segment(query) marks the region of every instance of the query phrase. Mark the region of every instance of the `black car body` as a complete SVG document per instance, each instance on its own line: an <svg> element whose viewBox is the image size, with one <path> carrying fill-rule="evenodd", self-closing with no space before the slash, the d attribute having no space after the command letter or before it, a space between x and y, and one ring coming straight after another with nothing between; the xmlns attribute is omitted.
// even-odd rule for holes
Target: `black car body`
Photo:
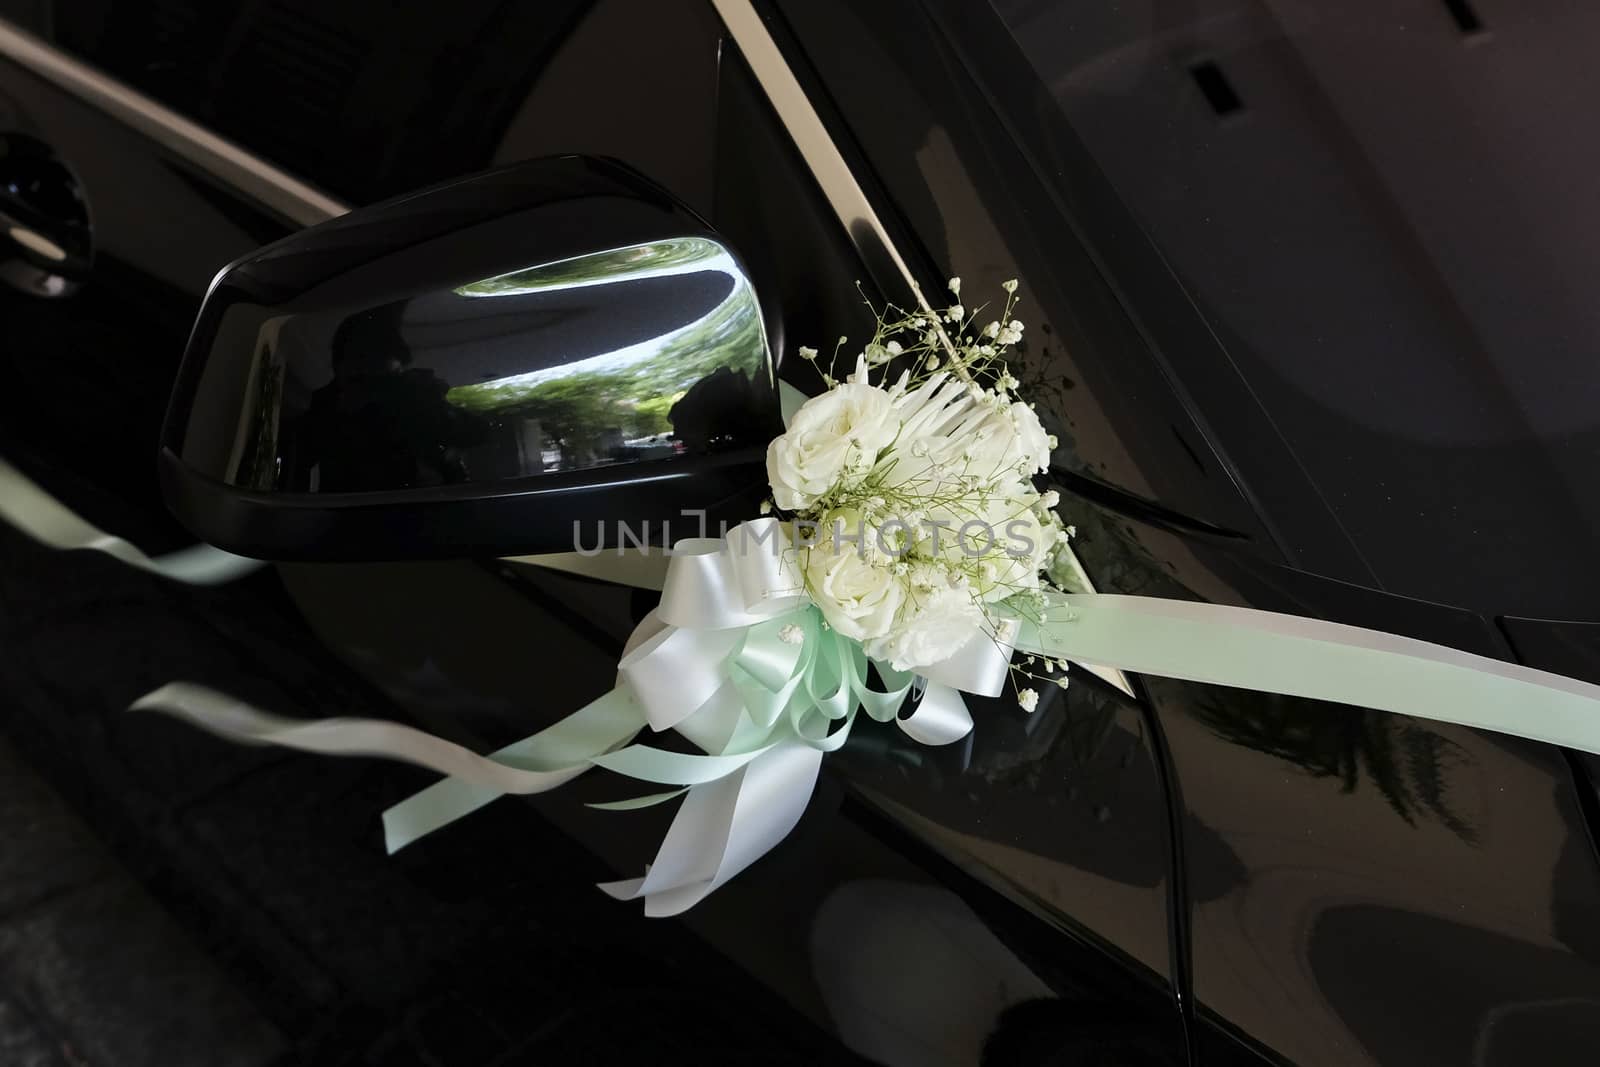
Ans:
<svg viewBox="0 0 1600 1067"><path fill-rule="evenodd" d="M1562 124L1527 133L1539 162L1491 161L1504 100L1573 107L1594 77L1573 44L1600 32L1582 8L1517 14L1430 2L1279 12L1279 5L1116 5L938 0L563 0L535 5L480 1L423 11L379 5L76 2L4 4L0 104L13 206L53 217L73 258L54 275L14 247L4 295L0 449L92 520L157 550L186 538L162 511L153 462L163 409L197 304L220 266L334 212L506 162L570 152L617 158L675 193L739 249L762 296L776 353L863 329L854 284L903 300L903 269L934 291L948 266L973 294L1022 278L1029 338L1018 373L1061 443L1052 473L1098 589L1246 605L1348 622L1600 681L1592 545L1596 391L1581 289L1593 268L1580 146L1555 159ZM496 1062L667 1047L685 1056L941 1063L1589 1063L1600 1028L1600 874L1588 758L1525 740L1374 712L1156 678L1080 680L1029 716L999 700L975 706L976 732L951 752L868 731L831 760L805 821L783 845L676 925L645 924L586 884L638 866L666 814L593 812L606 783L491 809L392 860L380 854L376 812L427 779L413 770L234 751L170 725L118 717L131 698L177 676L205 681L288 713L399 717L486 749L551 722L608 686L622 640L649 602L634 591L494 560L283 565L228 590L178 589L5 536L7 730L246 981L310 1062L376 1062L449 1035L436 1062ZM613 994L641 1011L647 1036L608 1026ZM533 998L560 1007L535 1037L517 1036ZM800 360L783 361L784 378L815 392Z"/></svg>

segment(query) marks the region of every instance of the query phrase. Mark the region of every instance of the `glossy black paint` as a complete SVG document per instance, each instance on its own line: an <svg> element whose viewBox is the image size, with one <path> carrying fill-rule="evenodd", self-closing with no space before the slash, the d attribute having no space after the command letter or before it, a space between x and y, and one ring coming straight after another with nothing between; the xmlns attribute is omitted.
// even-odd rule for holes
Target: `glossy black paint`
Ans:
<svg viewBox="0 0 1600 1067"><path fill-rule="evenodd" d="M760 496L765 444L780 425L762 311L742 263L706 225L664 191L615 163L563 156L517 165L350 213L266 248L224 269L209 289L174 390L161 459L169 500L178 516L203 539L232 550L271 559L386 558L571 549L579 526L591 531L583 546L617 541L619 522L638 532L699 508L716 520Z"/></svg>
<svg viewBox="0 0 1600 1067"><path fill-rule="evenodd" d="M947 262L996 265L962 269L964 296L1016 273L1031 287L1023 378L1041 396L1040 413L1064 441L1057 462L1079 553L1100 589L1219 601L1335 619L1546 666L1579 664L1584 628L1504 624L1476 609L1394 596L1377 585L1315 486L1286 456L1266 414L1237 378L1193 372L1227 353L991 11L942 0L856 5L823 1L780 5L845 138L859 149L931 270ZM1512 1029L1547 995L1572 1009L1539 1014L1539 1049L1550 1062L1584 1063L1592 1048L1583 1008L1600 996L1600 926L1591 917L1600 886L1589 824L1594 795L1577 762L1556 750L1349 709L1149 679L1140 685L1150 733L1162 745L1176 817L1173 970L1199 1062L1392 1063L1519 1060ZM1397 1008L1393 974L1421 991ZM1567 652L1534 651L1559 635ZM1377 989L1393 1010L1373 1010Z"/></svg>
<svg viewBox="0 0 1600 1067"><path fill-rule="evenodd" d="M1585 807L1594 793L1561 752L1402 718L1227 690L1137 681L1138 700L1081 679L1029 717L998 702L974 708L980 726L962 751L928 751L865 731L830 762L807 820L781 848L686 919L686 926L750 977L751 997L774 995L846 1047L888 1063L1590 1063L1586 1006L1600 989L1600 893ZM1228 379L1170 374L1174 360L1220 358L1217 339L984 5L791 3L771 24L895 233L933 291L949 265L965 275L965 293L1019 274L1026 287L1029 346L1023 361L1043 414L1065 443L1063 505L1095 582L1107 591L1215 599L1387 629L1559 669L1582 660L1588 637L1558 625L1574 654L1559 661L1524 650L1552 628L1394 596L1358 580L1360 559L1312 484L1282 462L1271 420ZM528 42L537 71L520 117L482 152L458 152L447 173L574 149L616 156L671 188L744 252L767 303L774 349L860 332L850 282L887 285L854 260L736 52L720 35L708 4L609 0L591 6L559 47ZM285 625L282 644L330 650L391 701L394 714L485 748L524 734L602 690L645 600L613 586L507 565L465 563L283 566L281 579L306 627ZM21 96L31 129L82 173L97 217L96 236L135 270L96 269L101 286L143 293L133 276L179 278L191 309L216 266L260 243L239 232L271 223L20 76L0 82ZM582 799L617 799L599 780L526 806L507 802L481 814L508 833L548 821L582 844L596 876L633 871L662 825L583 809ZM76 460L86 511L105 522L155 508L155 495L83 442L97 421L26 423L28 445ZM395 860L342 866L405 902L468 871L497 884L467 824ZM275 780L250 819L220 828L255 840L270 864L292 869L305 845L283 823ZM139 176L144 198L194 220L187 241L141 241L139 197L117 197L119 170ZM286 679L269 692L308 714L346 713L351 685ZM367 111L366 121L403 143L398 158L424 157L400 109ZM345 160L297 146L296 170L336 188ZM63 701L94 706L72 671L27 664ZM153 316L146 348L177 352L184 324ZM356 959L372 948L291 914ZM258 128L244 139L272 159L289 158ZM327 862L352 863L350 846L316 839ZM217 861L243 871L236 839L217 847ZM1286 532L1259 505L1261 495L1296 520ZM380 770L397 795L413 784L403 770ZM129 319L155 302L129 298L117 307ZM97 513L91 505L119 494L126 511ZM212 675L220 685L247 671L227 662ZM169 768L138 748L124 762ZM332 774L296 761L307 783ZM306 135L333 145L335 124Z"/></svg>

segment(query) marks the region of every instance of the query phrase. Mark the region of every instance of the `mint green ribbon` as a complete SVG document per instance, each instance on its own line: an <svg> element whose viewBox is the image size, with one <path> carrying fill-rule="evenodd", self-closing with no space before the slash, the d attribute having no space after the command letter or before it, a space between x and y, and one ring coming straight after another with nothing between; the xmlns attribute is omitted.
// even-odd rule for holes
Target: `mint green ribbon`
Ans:
<svg viewBox="0 0 1600 1067"><path fill-rule="evenodd" d="M67 508L5 460L0 460L0 518L37 542L58 550L88 550L101 552L135 568L186 584L201 585L221 584L243 576L264 565L261 561L240 557L206 544L197 544L160 557L152 558L130 543L98 529Z"/></svg>
<svg viewBox="0 0 1600 1067"><path fill-rule="evenodd" d="M1600 686L1414 639L1308 618L1213 604L1105 594L1053 594L1041 623L1023 620L1016 647L1024 652L1100 664L1132 672L1340 703L1498 732L1600 754Z"/></svg>

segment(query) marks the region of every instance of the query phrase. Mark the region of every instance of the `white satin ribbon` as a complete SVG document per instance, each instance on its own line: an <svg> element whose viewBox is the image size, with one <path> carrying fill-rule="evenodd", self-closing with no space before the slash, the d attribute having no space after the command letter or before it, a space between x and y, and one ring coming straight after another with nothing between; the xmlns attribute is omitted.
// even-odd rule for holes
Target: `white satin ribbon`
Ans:
<svg viewBox="0 0 1600 1067"><path fill-rule="evenodd" d="M732 774L690 790L645 877L600 884L600 888L619 900L643 899L646 916L665 917L681 913L696 904L785 838L803 815L820 769L823 752L808 745L790 744L769 751Z"/></svg>

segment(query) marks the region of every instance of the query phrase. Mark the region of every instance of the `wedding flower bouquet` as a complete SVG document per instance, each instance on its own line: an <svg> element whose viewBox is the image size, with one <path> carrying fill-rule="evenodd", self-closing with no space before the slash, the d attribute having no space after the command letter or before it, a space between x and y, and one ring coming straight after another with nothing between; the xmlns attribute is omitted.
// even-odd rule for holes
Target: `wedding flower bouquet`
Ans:
<svg viewBox="0 0 1600 1067"><path fill-rule="evenodd" d="M1056 440L1044 430L1032 406L1013 394L1018 382L1005 367L1006 352L1023 337L1024 324L1015 317L1017 282L1006 281L1004 308L984 326L958 302L941 313L876 310L877 330L854 360L854 371L842 382L825 370L826 391L806 402L767 452L772 498L764 507L792 520L804 589L833 631L860 642L867 655L903 672L941 664L977 638L1010 647L1018 619L1046 620L1047 571L1067 547L1068 530L1054 511L1059 494L1037 490L1032 478L1047 469ZM1029 711L1037 704L1037 691L1019 687L1017 700ZM949 290L959 300L960 278L950 279ZM801 348L800 356L816 362L817 350ZM833 362L848 340L840 337Z"/></svg>

